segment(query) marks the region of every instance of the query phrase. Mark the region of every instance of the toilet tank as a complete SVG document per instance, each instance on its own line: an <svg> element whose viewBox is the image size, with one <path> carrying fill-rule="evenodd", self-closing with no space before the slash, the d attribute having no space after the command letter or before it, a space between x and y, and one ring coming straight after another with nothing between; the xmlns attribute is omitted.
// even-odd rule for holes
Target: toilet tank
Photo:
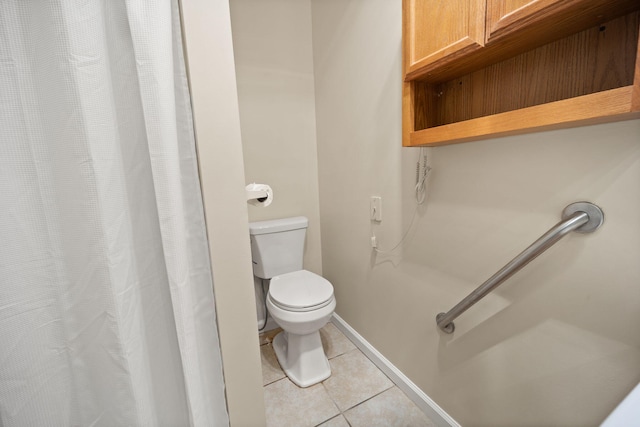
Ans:
<svg viewBox="0 0 640 427"><path fill-rule="evenodd" d="M253 222L249 223L253 271L255 276L266 279L279 275L303 269L303 257L305 237L308 221L306 217L294 217L265 221Z"/></svg>

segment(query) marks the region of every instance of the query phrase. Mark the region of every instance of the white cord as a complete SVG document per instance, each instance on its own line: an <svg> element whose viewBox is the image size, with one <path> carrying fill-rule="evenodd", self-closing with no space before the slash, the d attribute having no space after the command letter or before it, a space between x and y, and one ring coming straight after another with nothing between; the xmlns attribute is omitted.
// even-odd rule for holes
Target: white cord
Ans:
<svg viewBox="0 0 640 427"><path fill-rule="evenodd" d="M390 254L392 253L403 243L407 236L412 226L417 213L418 207L417 205L415 209L410 223L407 229L399 242L392 249L388 250L382 250L377 247L372 248L378 253L383 254ZM375 240L375 235L373 235L373 239Z"/></svg>
<svg viewBox="0 0 640 427"><path fill-rule="evenodd" d="M377 253L386 254L391 254L404 242L412 227L418 211L419 206L423 204L426 199L426 181L432 168L428 164L427 154L423 146L420 149L420 156L417 163L416 174L416 178L417 182L415 187L416 207L413 213L411 220L400 241L390 250L382 250L377 247L376 238L375 234L372 234L371 241L372 239L373 248Z"/></svg>
<svg viewBox="0 0 640 427"><path fill-rule="evenodd" d="M423 153L424 147L420 147L420 157L418 163L418 170L420 170L420 160L422 160L422 174L420 174L415 187L415 192L416 200L418 205L422 205L426 198L426 186L425 184L428 176L432 168L428 165L426 152Z"/></svg>

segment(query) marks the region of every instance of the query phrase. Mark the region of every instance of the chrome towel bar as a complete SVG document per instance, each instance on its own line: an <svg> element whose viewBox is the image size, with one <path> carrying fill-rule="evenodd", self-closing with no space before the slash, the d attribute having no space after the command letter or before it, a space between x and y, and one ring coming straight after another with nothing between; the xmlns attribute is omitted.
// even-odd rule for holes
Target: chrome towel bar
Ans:
<svg viewBox="0 0 640 427"><path fill-rule="evenodd" d="M582 233L591 233L600 227L604 220L603 211L597 206L588 202L578 202L569 205L562 211L562 220L492 276L446 313L439 313L436 317L436 321L439 328L446 333L453 333L455 327L452 321L509 278L571 231Z"/></svg>

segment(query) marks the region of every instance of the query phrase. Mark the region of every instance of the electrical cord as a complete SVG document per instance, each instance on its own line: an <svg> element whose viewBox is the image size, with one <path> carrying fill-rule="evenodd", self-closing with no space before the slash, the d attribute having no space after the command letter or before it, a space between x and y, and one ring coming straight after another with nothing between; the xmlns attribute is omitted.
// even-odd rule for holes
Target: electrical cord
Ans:
<svg viewBox="0 0 640 427"><path fill-rule="evenodd" d="M264 315L265 313L264 325L260 328L258 329L258 333L259 332L263 331L266 327L267 326L268 314L266 301L267 299L267 293L265 290L265 279L261 279L261 286L263 294L264 306Z"/></svg>
<svg viewBox="0 0 640 427"><path fill-rule="evenodd" d="M426 199L426 184L431 168L428 164L427 154L425 149L421 146L420 150L419 157L416 167L416 182L415 189L416 207L413 213L411 220L400 241L392 248L388 250L382 250L377 247L375 234L372 234L372 243L374 244L373 248L376 253L385 254L390 254L403 244L411 229L415 220L420 205L424 203Z"/></svg>
<svg viewBox="0 0 640 427"><path fill-rule="evenodd" d="M427 155L424 147L420 147L420 158L417 163L417 176L415 190L416 201L418 205L422 205L426 198L426 181L429 174L431 170L431 166L428 166ZM420 174L420 159L422 159L422 174Z"/></svg>

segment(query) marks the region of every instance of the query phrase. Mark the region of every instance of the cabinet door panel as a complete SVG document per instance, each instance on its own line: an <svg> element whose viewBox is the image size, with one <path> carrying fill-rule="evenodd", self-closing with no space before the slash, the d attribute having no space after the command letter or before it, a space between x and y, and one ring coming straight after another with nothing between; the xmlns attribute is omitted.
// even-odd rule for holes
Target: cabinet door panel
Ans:
<svg viewBox="0 0 640 427"><path fill-rule="evenodd" d="M404 0L405 38L405 70L408 78L426 68L446 65L450 61L480 48L484 45L485 0Z"/></svg>
<svg viewBox="0 0 640 427"><path fill-rule="evenodd" d="M509 35L519 32L528 27L535 25L537 33L543 34L549 31L560 31L563 29L557 27L559 21L567 16L575 18L575 14L585 10L584 5L602 3L607 0L588 1L582 0L487 0L486 43L492 42Z"/></svg>

